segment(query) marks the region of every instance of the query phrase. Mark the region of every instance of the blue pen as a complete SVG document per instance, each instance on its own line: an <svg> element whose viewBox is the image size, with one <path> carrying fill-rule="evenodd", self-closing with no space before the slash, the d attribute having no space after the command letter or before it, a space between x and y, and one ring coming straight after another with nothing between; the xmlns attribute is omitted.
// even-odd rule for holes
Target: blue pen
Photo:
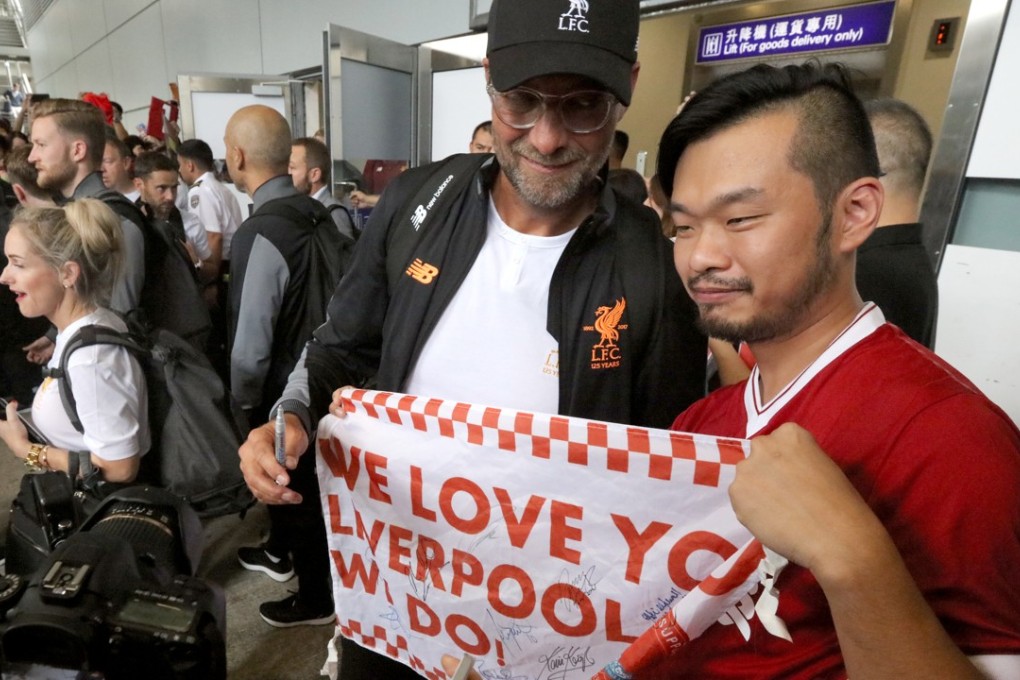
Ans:
<svg viewBox="0 0 1020 680"><path fill-rule="evenodd" d="M284 413L282 406L277 408L275 424L275 453L277 462L282 466L285 466L285 459L286 455L285 446L285 420Z"/></svg>

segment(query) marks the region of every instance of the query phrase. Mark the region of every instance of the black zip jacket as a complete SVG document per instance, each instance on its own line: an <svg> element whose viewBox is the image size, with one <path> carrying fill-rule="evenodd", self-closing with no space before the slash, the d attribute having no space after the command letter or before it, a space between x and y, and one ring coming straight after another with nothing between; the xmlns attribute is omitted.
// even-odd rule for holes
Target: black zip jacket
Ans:
<svg viewBox="0 0 1020 680"><path fill-rule="evenodd" d="M553 274L549 298L547 329L559 344L559 412L564 415L654 427L667 427L682 410L704 395L707 340L695 327L696 308L685 292L673 265L669 241L662 237L657 217L650 209L632 203L603 188L597 209L582 223L566 247ZM371 384L376 389L400 392L426 340L474 262L486 236L488 192L500 169L494 160L485 164L449 206L449 214L432 221L410 256L394 270L404 272L415 259L439 272L425 284L406 274L391 282L387 275L387 250L400 229L411 230L407 203L435 171L435 165L405 171L386 190L356 248L350 269L330 301L327 322L316 330L281 402L312 426L327 411L332 391L341 386ZM617 307L622 299L626 305L622 316L607 337L596 326L597 315Z"/></svg>

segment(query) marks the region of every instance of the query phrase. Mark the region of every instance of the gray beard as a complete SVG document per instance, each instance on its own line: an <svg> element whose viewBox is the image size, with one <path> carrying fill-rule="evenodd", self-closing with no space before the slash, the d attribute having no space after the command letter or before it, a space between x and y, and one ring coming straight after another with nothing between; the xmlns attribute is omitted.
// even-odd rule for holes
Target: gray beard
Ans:
<svg viewBox="0 0 1020 680"><path fill-rule="evenodd" d="M609 145L597 156L586 157L581 150L564 150L548 157L537 153L527 145L526 139L522 137L511 144L509 151L497 142L494 146L494 150L503 172L517 193L530 205L545 209L559 209L569 204L590 190L595 184L598 173L608 158ZM560 163L582 160L582 165L568 176L555 181L542 181L527 175L520 167L520 156L548 163Z"/></svg>

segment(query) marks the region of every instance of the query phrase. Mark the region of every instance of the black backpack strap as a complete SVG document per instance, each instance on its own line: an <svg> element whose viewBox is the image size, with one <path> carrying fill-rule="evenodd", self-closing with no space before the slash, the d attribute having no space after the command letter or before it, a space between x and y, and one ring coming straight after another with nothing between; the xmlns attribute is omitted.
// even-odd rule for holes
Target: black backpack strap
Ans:
<svg viewBox="0 0 1020 680"><path fill-rule="evenodd" d="M307 212L293 203L291 199L301 196L295 195L274 199L267 202L256 211L257 216L275 216L290 220L296 220L317 226L328 220L332 224L332 220L324 205L312 199L303 204L312 207L312 212Z"/></svg>
<svg viewBox="0 0 1020 680"><path fill-rule="evenodd" d="M455 154L439 162L418 188L395 214L397 218L390 226L387 238L387 274L391 287L403 275L410 263L411 257L430 226L438 217L447 215L451 204L460 196L482 166L493 157L488 154Z"/></svg>
<svg viewBox="0 0 1020 680"><path fill-rule="evenodd" d="M148 219L139 207L118 191L107 188L95 195L94 198L101 200L116 213L122 218L130 220L140 227L144 227L148 221Z"/></svg>
<svg viewBox="0 0 1020 680"><path fill-rule="evenodd" d="M354 222L353 217L349 209L341 203L337 203L325 207L331 216L338 209L344 212L353 225Z"/></svg>
<svg viewBox="0 0 1020 680"><path fill-rule="evenodd" d="M68 341L61 356L58 368L49 372L50 377L60 378L59 385L61 401L73 427L80 433L84 433L84 429L77 412L76 403L73 393L67 368L70 355L75 351L81 348L97 344L109 344L124 347L140 358L147 354L147 350L128 336L109 327L97 325L87 325L79 329Z"/></svg>

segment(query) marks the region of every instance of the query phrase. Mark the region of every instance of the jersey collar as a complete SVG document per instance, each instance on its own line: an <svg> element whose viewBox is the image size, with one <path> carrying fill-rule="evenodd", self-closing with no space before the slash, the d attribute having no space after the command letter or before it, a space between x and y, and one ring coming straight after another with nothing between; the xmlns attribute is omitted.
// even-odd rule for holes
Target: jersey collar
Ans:
<svg viewBox="0 0 1020 680"><path fill-rule="evenodd" d="M745 386L744 399L747 418L746 437L750 438L766 427L774 416L787 404L823 370L852 347L869 336L886 322L880 309L873 303L867 303L848 326L832 340L824 352L809 365L768 403L764 403L761 393L759 369L757 365L753 368Z"/></svg>

